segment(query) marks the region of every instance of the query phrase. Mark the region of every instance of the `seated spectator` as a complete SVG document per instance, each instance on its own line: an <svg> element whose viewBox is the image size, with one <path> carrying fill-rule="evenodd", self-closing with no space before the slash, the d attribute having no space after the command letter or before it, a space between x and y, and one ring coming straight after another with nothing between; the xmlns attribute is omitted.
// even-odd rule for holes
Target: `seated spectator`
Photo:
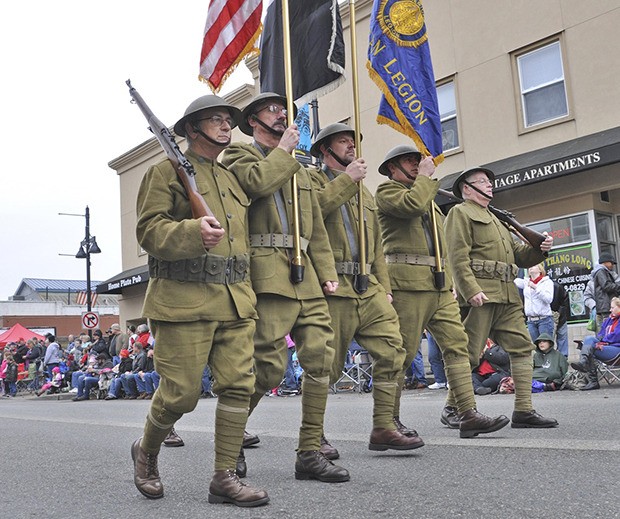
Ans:
<svg viewBox="0 0 620 519"><path fill-rule="evenodd" d="M154 369L153 371L145 373L144 378L145 390L147 394L146 399L151 399L158 387L159 386L160 376ZM210 393L215 397L216 396L214 393Z"/></svg>
<svg viewBox="0 0 620 519"><path fill-rule="evenodd" d="M93 330L93 342L90 349L98 354L104 354L106 357L111 359L108 349L108 345L103 336L103 332L99 329Z"/></svg>
<svg viewBox="0 0 620 519"><path fill-rule="evenodd" d="M500 382L502 378L510 376L510 361L509 356L501 346L487 338L487 343L482 353L480 363L472 372L472 380L475 394L480 395L486 395L497 391Z"/></svg>
<svg viewBox="0 0 620 519"><path fill-rule="evenodd" d="M37 397L41 396L41 395L47 391L50 395L59 392L64 378L59 367L54 367L52 371L53 373L53 377L51 381L49 381L42 385L40 390L36 392Z"/></svg>
<svg viewBox="0 0 620 519"><path fill-rule="evenodd" d="M73 393L77 393L78 389L78 384L79 380L85 376L88 369L93 367L96 362L96 354L86 351L82 356L78 363L78 369L74 370L71 374L70 379L71 390L68 392Z"/></svg>
<svg viewBox="0 0 620 519"><path fill-rule="evenodd" d="M133 344L133 349L132 358L133 356L132 369L130 372L126 372L121 375L121 383L126 396L129 399L138 399L138 389L136 379L139 372L144 370L146 363L146 355L141 342L137 341Z"/></svg>
<svg viewBox="0 0 620 519"><path fill-rule="evenodd" d="M150 333L149 328L147 324L140 324L137 328L137 336L134 342L138 342L142 344L144 351L153 345L153 339Z"/></svg>
<svg viewBox="0 0 620 519"><path fill-rule="evenodd" d="M73 401L81 401L90 399L90 392L94 387L98 387L99 380L99 376L102 370L112 368L112 362L106 353L99 353L96 358L96 362L92 367L88 367L83 377L78 380L77 385L77 396L73 398Z"/></svg>
<svg viewBox="0 0 620 519"><path fill-rule="evenodd" d="M146 353L146 358L144 368L136 374L135 380L137 388L138 394L138 399L151 399L154 391L150 392L151 393L147 392L147 388L145 379L145 375L153 371L154 369L154 363L153 358L154 350L150 348Z"/></svg>
<svg viewBox="0 0 620 519"><path fill-rule="evenodd" d="M588 373L589 383L581 390L591 390L600 388L598 381L597 366L593 359L612 365L620 362L620 330L617 326L620 321L620 297L613 297L610 302L610 316L603 321L600 330L596 336L588 336L584 339L579 362L571 363L571 367L579 371Z"/></svg>
<svg viewBox="0 0 620 519"><path fill-rule="evenodd" d="M126 373L130 373L133 365L133 359L131 358L127 349L122 349L119 354L120 362L112 368L115 375L108 388L108 392L104 400L114 400L122 397L122 381L121 376Z"/></svg>
<svg viewBox="0 0 620 519"><path fill-rule="evenodd" d="M533 358L533 379L543 383L544 385L544 391L554 391L560 388L562 381L568 370L568 362L565 356L558 351L554 346L554 342L552 336L543 332L535 341L536 348Z"/></svg>

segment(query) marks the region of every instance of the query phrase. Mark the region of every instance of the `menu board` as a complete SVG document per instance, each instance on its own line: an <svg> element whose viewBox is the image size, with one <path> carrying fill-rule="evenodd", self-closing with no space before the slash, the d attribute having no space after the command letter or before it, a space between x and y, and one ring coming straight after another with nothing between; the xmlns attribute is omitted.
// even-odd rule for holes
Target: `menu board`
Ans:
<svg viewBox="0 0 620 519"><path fill-rule="evenodd" d="M591 244L568 247L552 250L544 263L549 277L565 287L569 295L569 310L568 323L574 323L586 322L589 318L589 312L584 303L584 294L593 266Z"/></svg>

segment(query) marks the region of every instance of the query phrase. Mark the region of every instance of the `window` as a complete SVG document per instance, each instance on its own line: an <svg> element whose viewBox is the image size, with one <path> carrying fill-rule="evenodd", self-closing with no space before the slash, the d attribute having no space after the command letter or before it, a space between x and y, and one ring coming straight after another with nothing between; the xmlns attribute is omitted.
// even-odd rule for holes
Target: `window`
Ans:
<svg viewBox="0 0 620 519"><path fill-rule="evenodd" d="M560 43L559 40L516 57L517 63L521 99L525 129L545 122L564 117L569 115L568 108L568 103Z"/></svg>
<svg viewBox="0 0 620 519"><path fill-rule="evenodd" d="M539 232L548 232L554 239L554 247L576 243L590 240L590 234L588 222L588 218L586 214L581 214L573 216L565 217L530 225L527 226Z"/></svg>
<svg viewBox="0 0 620 519"><path fill-rule="evenodd" d="M610 253L615 257L617 257L616 252L616 236L613 224L613 219L611 215L596 212L595 215L597 236L598 236L599 247L600 253Z"/></svg>
<svg viewBox="0 0 620 519"><path fill-rule="evenodd" d="M438 106L439 108L442 133L442 144L444 152L455 149L459 147L459 139L457 121L455 89L454 80L437 87Z"/></svg>

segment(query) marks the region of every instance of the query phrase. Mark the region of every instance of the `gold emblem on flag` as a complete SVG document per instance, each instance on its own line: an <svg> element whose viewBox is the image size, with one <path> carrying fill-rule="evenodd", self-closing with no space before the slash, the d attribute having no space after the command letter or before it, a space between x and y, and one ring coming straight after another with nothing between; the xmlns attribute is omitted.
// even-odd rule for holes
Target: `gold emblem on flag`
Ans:
<svg viewBox="0 0 620 519"><path fill-rule="evenodd" d="M424 43L427 39L423 9L420 0L382 0L378 14L378 18L383 31L391 39L402 46L411 46L416 47Z"/></svg>

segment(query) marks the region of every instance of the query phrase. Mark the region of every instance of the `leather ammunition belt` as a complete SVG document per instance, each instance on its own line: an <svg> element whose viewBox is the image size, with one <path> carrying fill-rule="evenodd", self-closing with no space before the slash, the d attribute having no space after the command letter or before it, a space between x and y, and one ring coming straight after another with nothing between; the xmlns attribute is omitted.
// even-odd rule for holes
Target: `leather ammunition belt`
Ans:
<svg viewBox="0 0 620 519"><path fill-rule="evenodd" d="M347 261L345 262L336 262L335 264L336 272L339 274L352 275L356 275L360 274L360 262ZM372 265L368 264L366 266L366 272L370 274L371 266Z"/></svg>
<svg viewBox="0 0 620 519"><path fill-rule="evenodd" d="M518 276L518 267L514 264L509 264L499 261L473 259L470 263L471 268L475 277L481 279L498 279L507 282L512 282Z"/></svg>
<svg viewBox="0 0 620 519"><path fill-rule="evenodd" d="M163 261L149 256L149 274L151 278L169 279L177 281L186 281L219 284L235 284L243 281L248 277L249 269L249 254L244 254L228 257L211 254L206 254L198 258L172 261Z"/></svg>
<svg viewBox="0 0 620 519"><path fill-rule="evenodd" d="M290 249L294 249L294 236L289 234L281 234L274 233L270 234L250 234L250 245L253 247L274 247ZM308 245L309 243L307 239L300 237L300 247L303 252L307 251Z"/></svg>
<svg viewBox="0 0 620 519"><path fill-rule="evenodd" d="M436 258L433 256L428 256L412 254L402 253L395 253L391 254L386 254L385 257L386 263L391 264L400 264L421 265L435 267L436 265ZM441 262L442 267L445 266L445 261L442 257Z"/></svg>

